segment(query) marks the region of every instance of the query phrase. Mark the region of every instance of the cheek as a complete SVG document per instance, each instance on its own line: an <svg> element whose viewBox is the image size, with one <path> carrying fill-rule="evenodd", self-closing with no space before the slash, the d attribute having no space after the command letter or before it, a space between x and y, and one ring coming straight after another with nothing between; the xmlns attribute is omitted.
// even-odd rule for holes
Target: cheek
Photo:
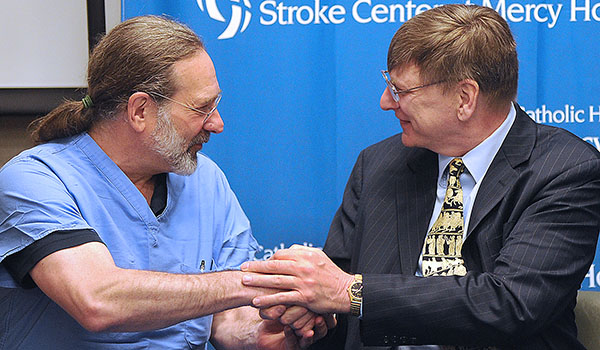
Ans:
<svg viewBox="0 0 600 350"><path fill-rule="evenodd" d="M202 121L198 122L194 120L194 121L189 122L180 124L178 128L179 132L180 135L189 141L190 141L200 133L201 133L202 129Z"/></svg>

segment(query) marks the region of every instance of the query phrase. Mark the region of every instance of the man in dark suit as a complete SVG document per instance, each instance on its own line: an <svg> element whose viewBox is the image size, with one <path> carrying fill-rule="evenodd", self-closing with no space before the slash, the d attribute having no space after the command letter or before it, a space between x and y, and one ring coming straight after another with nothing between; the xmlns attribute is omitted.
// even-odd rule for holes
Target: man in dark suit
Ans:
<svg viewBox="0 0 600 350"><path fill-rule="evenodd" d="M573 311L578 290L592 261L600 227L600 154L588 144L562 129L536 124L516 103L518 64L515 43L507 23L491 8L451 4L422 13L407 21L394 36L388 52L388 71L382 72L388 85L381 98L381 108L394 111L404 132L361 151L345 191L343 201L335 216L323 251L302 247L278 251L271 261L245 263L242 270L272 275L246 274L243 283L256 286L274 286L291 291L254 299L254 305L263 309L263 317L279 318L292 325L294 321L280 304L298 304L319 313L338 313L339 326L316 346L325 349L373 349L465 349L584 349L578 341Z"/></svg>

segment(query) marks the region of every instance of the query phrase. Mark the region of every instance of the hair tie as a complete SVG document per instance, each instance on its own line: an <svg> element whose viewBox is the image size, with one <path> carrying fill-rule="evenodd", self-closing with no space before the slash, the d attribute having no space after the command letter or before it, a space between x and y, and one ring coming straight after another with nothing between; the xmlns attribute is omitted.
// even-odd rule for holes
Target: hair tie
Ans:
<svg viewBox="0 0 600 350"><path fill-rule="evenodd" d="M91 108L94 104L91 97L88 95L87 95L80 101L82 101L84 109Z"/></svg>

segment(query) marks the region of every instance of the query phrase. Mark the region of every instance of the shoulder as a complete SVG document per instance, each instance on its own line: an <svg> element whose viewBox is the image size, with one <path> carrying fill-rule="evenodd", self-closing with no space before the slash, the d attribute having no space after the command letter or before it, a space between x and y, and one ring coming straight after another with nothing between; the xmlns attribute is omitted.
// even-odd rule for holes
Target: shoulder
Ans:
<svg viewBox="0 0 600 350"><path fill-rule="evenodd" d="M48 161L60 161L60 159L65 158L65 154L74 149L73 145L79 141L79 137L70 137L68 138L60 139L38 145L23 151L7 162L2 169L22 166L28 163L37 163L42 164Z"/></svg>
<svg viewBox="0 0 600 350"><path fill-rule="evenodd" d="M586 142L576 135L562 128L546 125L538 124L538 142L536 146L542 151L546 153L550 153L563 156L575 160L583 161L592 160L600 160L600 152L589 143Z"/></svg>
<svg viewBox="0 0 600 350"><path fill-rule="evenodd" d="M500 150L514 169L527 169L539 174L550 172L549 176L557 175L581 164L595 168L600 160L600 153L590 144L568 131L558 127L536 123L525 112L518 110L517 117Z"/></svg>
<svg viewBox="0 0 600 350"><path fill-rule="evenodd" d="M564 129L552 126L537 124L537 138L536 143L531 155L531 160L527 168L543 177L547 176L549 181L560 177L579 178L583 180L592 181L600 179L600 153L590 144L586 142L579 137Z"/></svg>
<svg viewBox="0 0 600 350"><path fill-rule="evenodd" d="M32 175L36 176L53 173L52 169L56 163L61 164L61 155L68 145L62 143L46 143L23 151L19 154L7 162L0 170L0 181L5 180L17 179L22 184L28 177ZM65 160L65 166L69 166Z"/></svg>
<svg viewBox="0 0 600 350"><path fill-rule="evenodd" d="M403 169L407 169L412 164L420 164L426 166L437 166L437 163L433 164L430 162L437 159L437 155L428 149L416 147L407 147L402 142L402 133L387 138L364 149L359 156L357 165L367 169L373 169L380 173L380 171L397 173Z"/></svg>
<svg viewBox="0 0 600 350"><path fill-rule="evenodd" d="M408 148L402 144L402 132L394 135L376 143L365 148L361 153L372 154L379 154L382 152L386 152L390 150L396 150L394 151L406 149Z"/></svg>
<svg viewBox="0 0 600 350"><path fill-rule="evenodd" d="M217 163L210 158L204 153L198 152L197 155L197 167L194 173L195 176L204 176L225 177L225 174L217 164Z"/></svg>
<svg viewBox="0 0 600 350"><path fill-rule="evenodd" d="M402 140L402 134L399 133L367 147L360 152L359 161L368 163L373 162L390 162L399 157L401 157L411 149L403 145Z"/></svg>
<svg viewBox="0 0 600 350"><path fill-rule="evenodd" d="M532 133L536 133L533 145L533 150L536 155L549 155L569 158L569 162L574 161L584 161L596 159L600 159L600 153L593 146L567 130L559 127L538 123L533 120L521 107L517 105L517 118L514 125L512 130L507 138L508 142L512 145L522 146L527 145L527 141L521 142L525 139L532 139Z"/></svg>
<svg viewBox="0 0 600 350"><path fill-rule="evenodd" d="M565 129L536 123L536 136L534 144L527 159L514 167L519 175L519 179L534 184L536 188L553 184L552 186L567 186L566 189L593 183L600 184L600 153L590 144ZM596 191L597 185L589 189Z"/></svg>

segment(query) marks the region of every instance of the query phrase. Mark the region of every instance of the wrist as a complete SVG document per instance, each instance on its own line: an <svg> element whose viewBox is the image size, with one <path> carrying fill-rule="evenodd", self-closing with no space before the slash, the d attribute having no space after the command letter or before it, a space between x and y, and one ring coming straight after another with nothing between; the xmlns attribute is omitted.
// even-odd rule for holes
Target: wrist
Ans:
<svg viewBox="0 0 600 350"><path fill-rule="evenodd" d="M341 283L338 296L338 301L337 305L332 312L339 314L348 314L350 311L350 298L348 293L348 289L354 281L354 275L344 273L343 283Z"/></svg>
<svg viewBox="0 0 600 350"><path fill-rule="evenodd" d="M252 299L259 295L258 288L245 286L242 282L243 272L235 270L226 271L218 272L219 276L215 275L219 280L224 282L224 288L226 292L223 297L226 303L234 307L247 306L252 306Z"/></svg>

